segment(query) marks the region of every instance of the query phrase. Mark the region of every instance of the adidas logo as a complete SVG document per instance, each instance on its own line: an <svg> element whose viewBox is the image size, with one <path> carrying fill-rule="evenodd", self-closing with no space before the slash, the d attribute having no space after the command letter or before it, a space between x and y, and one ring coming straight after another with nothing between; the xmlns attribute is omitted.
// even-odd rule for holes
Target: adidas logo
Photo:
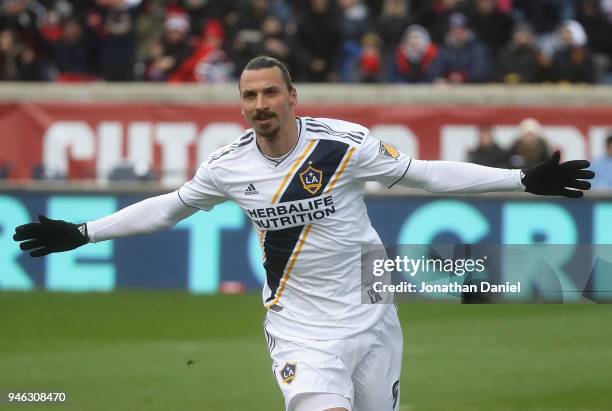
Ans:
<svg viewBox="0 0 612 411"><path fill-rule="evenodd" d="M251 183L246 189L244 193L246 195L256 195L260 193L256 190L256 189L254 185Z"/></svg>
<svg viewBox="0 0 612 411"><path fill-rule="evenodd" d="M80 224L78 227L78 229L81 235L84 237L88 238L87 229L86 224Z"/></svg>

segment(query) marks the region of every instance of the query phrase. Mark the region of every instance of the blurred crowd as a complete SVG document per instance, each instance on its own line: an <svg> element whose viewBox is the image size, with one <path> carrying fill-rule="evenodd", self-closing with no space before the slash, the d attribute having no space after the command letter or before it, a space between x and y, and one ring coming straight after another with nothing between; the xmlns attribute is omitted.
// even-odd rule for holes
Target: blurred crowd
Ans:
<svg viewBox="0 0 612 411"><path fill-rule="evenodd" d="M478 143L468 154L466 161L485 166L501 168L527 168L549 159L556 147L551 147L545 135L544 130L540 123L535 118L525 118L518 126L518 134L509 147L502 147L496 142L493 127L487 124L481 125L479 129ZM593 161L590 167L597 175L592 182L594 190L612 190L612 130L610 130L604 142L603 155Z"/></svg>
<svg viewBox="0 0 612 411"><path fill-rule="evenodd" d="M549 82L584 83L612 83L612 0L224 0L0 0L0 81L132 81L221 82L233 81L249 59L260 54L272 55L287 63L295 79L301 82L481 83L486 82L522 83Z"/></svg>
<svg viewBox="0 0 612 411"><path fill-rule="evenodd" d="M479 139L478 146L473 150L469 152L467 161L478 164L492 167L505 168L523 168L530 167L540 162L545 161L550 157L551 151L544 135L543 129L538 121L532 118L522 120L518 127L518 135L512 144L508 149L502 149L495 141L491 125L482 125L479 129Z"/></svg>

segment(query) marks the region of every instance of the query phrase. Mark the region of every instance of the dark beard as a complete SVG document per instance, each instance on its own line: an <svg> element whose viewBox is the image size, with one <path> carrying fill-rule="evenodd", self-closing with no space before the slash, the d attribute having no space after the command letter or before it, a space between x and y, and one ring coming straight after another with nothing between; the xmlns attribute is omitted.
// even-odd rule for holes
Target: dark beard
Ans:
<svg viewBox="0 0 612 411"><path fill-rule="evenodd" d="M257 127L255 127L256 134L264 138L273 138L277 136L279 132L281 126L277 126L272 128L266 129L260 129Z"/></svg>

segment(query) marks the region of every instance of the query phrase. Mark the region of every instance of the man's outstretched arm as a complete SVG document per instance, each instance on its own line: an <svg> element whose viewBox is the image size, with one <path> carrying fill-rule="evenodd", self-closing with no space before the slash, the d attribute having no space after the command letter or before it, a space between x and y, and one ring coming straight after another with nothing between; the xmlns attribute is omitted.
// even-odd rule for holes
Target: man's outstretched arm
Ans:
<svg viewBox="0 0 612 411"><path fill-rule="evenodd" d="M20 249L25 250L32 250L29 254L33 257L44 256L54 252L68 251L79 247L90 242L95 242L117 238L146 234L172 227L180 221L194 214L198 210L187 205L181 200L177 191L167 194L149 198L120 210L115 213L97 220L81 224L75 224L61 220L53 220L41 215L38 223L30 223L16 227L13 239L20 242Z"/></svg>
<svg viewBox="0 0 612 411"><path fill-rule="evenodd" d="M557 150L548 161L522 170L501 169L460 162L412 160L405 174L396 184L405 186L422 188L428 191L439 193L475 193L505 191L519 191L523 190L538 195L554 195L575 198L583 196L583 190L590 190L591 184L586 180L594 178L594 173L587 169L591 164L585 160L573 160L559 164L560 154Z"/></svg>

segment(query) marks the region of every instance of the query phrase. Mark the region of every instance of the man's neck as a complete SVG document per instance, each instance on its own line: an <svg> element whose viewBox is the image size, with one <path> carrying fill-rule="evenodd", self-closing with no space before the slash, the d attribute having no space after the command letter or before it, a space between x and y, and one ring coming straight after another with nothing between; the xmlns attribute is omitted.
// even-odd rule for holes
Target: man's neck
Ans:
<svg viewBox="0 0 612 411"><path fill-rule="evenodd" d="M284 156L294 148L298 139L298 126L296 121L291 121L282 129L280 129L277 135L273 137L262 137L258 135L256 137L259 148L264 155L271 158L276 158Z"/></svg>

